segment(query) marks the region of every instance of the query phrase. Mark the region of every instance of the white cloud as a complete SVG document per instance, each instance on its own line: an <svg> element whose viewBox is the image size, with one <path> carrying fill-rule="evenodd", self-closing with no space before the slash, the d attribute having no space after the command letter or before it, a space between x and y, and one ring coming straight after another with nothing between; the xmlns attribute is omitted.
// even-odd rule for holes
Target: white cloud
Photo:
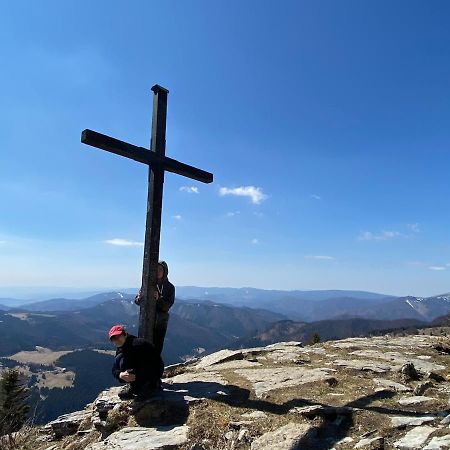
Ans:
<svg viewBox="0 0 450 450"><path fill-rule="evenodd" d="M240 186L242 187L233 188L221 187L218 193L222 196L230 195L239 196L249 197L253 204L260 204L269 197L265 193L264 195L262 188L253 186Z"/></svg>
<svg viewBox="0 0 450 450"><path fill-rule="evenodd" d="M446 270L446 267L444 266L430 266L429 269L431 270L438 271L442 271Z"/></svg>
<svg viewBox="0 0 450 450"><path fill-rule="evenodd" d="M116 246L131 247L140 247L144 245L144 243L142 242L135 241L119 238L116 238L112 239L103 241L108 244Z"/></svg>
<svg viewBox="0 0 450 450"><path fill-rule="evenodd" d="M198 187L192 186L181 186L179 190L183 192L186 192L190 194L194 193L195 194L199 194L199 190Z"/></svg>
<svg viewBox="0 0 450 450"><path fill-rule="evenodd" d="M175 215L171 217L176 220L181 220L182 218L182 216L178 214L179 215Z"/></svg>
<svg viewBox="0 0 450 450"><path fill-rule="evenodd" d="M307 259L324 260L335 260L335 258L331 256L325 255L305 255L306 260Z"/></svg>
<svg viewBox="0 0 450 450"><path fill-rule="evenodd" d="M410 224L407 224L407 226L412 232L416 233L420 232L420 228L418 223L414 223Z"/></svg>
<svg viewBox="0 0 450 450"><path fill-rule="evenodd" d="M253 238L255 239L252 239L251 243L254 245L258 245L259 244L259 240L257 238Z"/></svg>
<svg viewBox="0 0 450 450"><path fill-rule="evenodd" d="M233 217L240 214L240 211L235 211L233 212L229 212L225 215L228 217Z"/></svg>
<svg viewBox="0 0 450 450"><path fill-rule="evenodd" d="M0 245L2 245L6 244L6 241L4 240L0 240Z"/></svg>
<svg viewBox="0 0 450 450"><path fill-rule="evenodd" d="M317 200L321 200L321 196L320 196L316 194L311 194L310 197Z"/></svg>
<svg viewBox="0 0 450 450"><path fill-rule="evenodd" d="M360 235L356 238L359 240L376 240L378 241L391 239L397 237L404 237L405 235L397 231L383 231L379 234L377 234L367 231L365 231L360 233Z"/></svg>

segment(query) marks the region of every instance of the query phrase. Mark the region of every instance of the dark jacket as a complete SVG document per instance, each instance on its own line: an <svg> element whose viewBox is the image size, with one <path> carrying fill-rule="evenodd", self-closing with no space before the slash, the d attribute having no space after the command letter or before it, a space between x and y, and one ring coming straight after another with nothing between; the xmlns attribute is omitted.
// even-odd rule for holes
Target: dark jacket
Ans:
<svg viewBox="0 0 450 450"><path fill-rule="evenodd" d="M156 287L159 294L159 297L156 303L156 320L155 327L167 327L169 316L169 311L174 303L175 299L175 288L173 284L168 280L168 272L169 272L167 263L164 261L160 261L159 264L163 267L164 271L164 275L162 283L158 283Z"/></svg>
<svg viewBox="0 0 450 450"><path fill-rule="evenodd" d="M117 348L115 359L112 369L113 376L122 383L126 382L119 377L120 372L133 368L133 372L136 376L136 383L143 383L149 381L154 382L160 379L164 368L162 360L159 354L151 343L144 339L128 334L125 342L122 347Z"/></svg>

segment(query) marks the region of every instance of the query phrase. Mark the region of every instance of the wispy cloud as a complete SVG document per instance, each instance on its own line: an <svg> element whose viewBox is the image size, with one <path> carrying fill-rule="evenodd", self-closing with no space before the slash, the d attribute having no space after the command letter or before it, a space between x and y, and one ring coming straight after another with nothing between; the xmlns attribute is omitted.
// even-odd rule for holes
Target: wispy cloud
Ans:
<svg viewBox="0 0 450 450"><path fill-rule="evenodd" d="M259 240L257 238L253 238L255 239L252 239L251 243L254 245L258 245L259 244Z"/></svg>
<svg viewBox="0 0 450 450"><path fill-rule="evenodd" d="M198 187L192 186L183 186L178 189L182 192L185 192L191 194L199 194L199 190Z"/></svg>
<svg viewBox="0 0 450 450"><path fill-rule="evenodd" d="M179 215L173 215L172 218L179 221L180 220L182 219L182 216L178 214Z"/></svg>
<svg viewBox="0 0 450 450"><path fill-rule="evenodd" d="M321 200L321 196L320 196L316 194L311 194L310 197L316 200Z"/></svg>
<svg viewBox="0 0 450 450"><path fill-rule="evenodd" d="M335 257L327 255L305 255L304 257L307 259L324 260L335 260Z"/></svg>
<svg viewBox="0 0 450 450"><path fill-rule="evenodd" d="M406 236L402 233L397 231L383 231L379 234L373 233L369 231L365 231L360 233L360 235L356 238L359 240L370 241L372 240L379 241L391 239L398 237L404 237Z"/></svg>
<svg viewBox="0 0 450 450"><path fill-rule="evenodd" d="M429 269L435 271L444 271L446 270L446 266L429 266Z"/></svg>
<svg viewBox="0 0 450 450"><path fill-rule="evenodd" d="M411 224L407 224L407 226L411 231L415 233L419 233L420 232L420 228L418 223L413 223Z"/></svg>
<svg viewBox="0 0 450 450"><path fill-rule="evenodd" d="M0 245L2 245L6 244L6 241L4 240L0 240Z"/></svg>
<svg viewBox="0 0 450 450"><path fill-rule="evenodd" d="M241 196L250 198L253 204L260 204L269 197L263 192L262 188L253 186L240 186L242 187L233 188L221 187L218 193L222 196L232 195L235 196Z"/></svg>
<svg viewBox="0 0 450 450"><path fill-rule="evenodd" d="M406 264L410 266L415 266L417 267L424 266L427 264L421 261L407 261Z"/></svg>
<svg viewBox="0 0 450 450"><path fill-rule="evenodd" d="M118 238L114 238L112 239L103 241L105 242L105 243L116 246L129 247L141 247L145 244L142 242L129 240L127 239Z"/></svg>
<svg viewBox="0 0 450 450"><path fill-rule="evenodd" d="M233 212L229 212L225 215L228 217L233 217L240 214L240 211L231 211Z"/></svg>

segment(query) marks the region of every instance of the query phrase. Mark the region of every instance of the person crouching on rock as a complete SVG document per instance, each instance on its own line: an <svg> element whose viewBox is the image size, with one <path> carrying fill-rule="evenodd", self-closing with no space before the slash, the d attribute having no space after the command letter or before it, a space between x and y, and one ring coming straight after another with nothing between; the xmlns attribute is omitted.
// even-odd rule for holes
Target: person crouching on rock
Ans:
<svg viewBox="0 0 450 450"><path fill-rule="evenodd" d="M169 311L175 300L175 287L168 279L169 270L166 261L159 261L157 269L157 280L155 288L154 297L156 301L156 312L154 334L153 340L155 347L160 355L162 352L169 319ZM138 306L142 300L142 294L141 289L135 298L135 302Z"/></svg>
<svg viewBox="0 0 450 450"><path fill-rule="evenodd" d="M164 370L164 364L159 354L153 345L145 339L137 337L126 332L125 328L121 325L115 325L109 331L108 335L110 340L117 348L114 363L112 369L113 376L121 383L127 383L127 386L119 393L119 397L123 400L136 398L138 400L142 400L150 397L161 387L161 377Z"/></svg>

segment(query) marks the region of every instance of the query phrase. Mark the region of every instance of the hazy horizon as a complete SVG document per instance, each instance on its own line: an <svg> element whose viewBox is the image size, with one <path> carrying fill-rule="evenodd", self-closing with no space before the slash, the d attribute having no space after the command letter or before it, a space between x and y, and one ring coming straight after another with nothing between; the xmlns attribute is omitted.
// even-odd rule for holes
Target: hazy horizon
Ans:
<svg viewBox="0 0 450 450"><path fill-rule="evenodd" d="M37 300L37 301L60 297L79 299L102 293L115 292L121 292L133 294L139 289L136 287L110 287L112 286L98 287L93 286L80 288L73 286L0 286L0 303L2 298L10 298L20 300ZM217 286L195 285L178 285L178 289L188 288L207 289L258 289L268 291L282 291L291 292L298 291L302 292L315 291L342 291L363 292L396 297L403 297L409 295L420 297L431 297L444 294L450 291L435 292L427 295L421 295L412 293L400 294L396 294L375 290L339 288L337 289L314 289L298 288L294 289L266 288L261 288L253 286Z"/></svg>

